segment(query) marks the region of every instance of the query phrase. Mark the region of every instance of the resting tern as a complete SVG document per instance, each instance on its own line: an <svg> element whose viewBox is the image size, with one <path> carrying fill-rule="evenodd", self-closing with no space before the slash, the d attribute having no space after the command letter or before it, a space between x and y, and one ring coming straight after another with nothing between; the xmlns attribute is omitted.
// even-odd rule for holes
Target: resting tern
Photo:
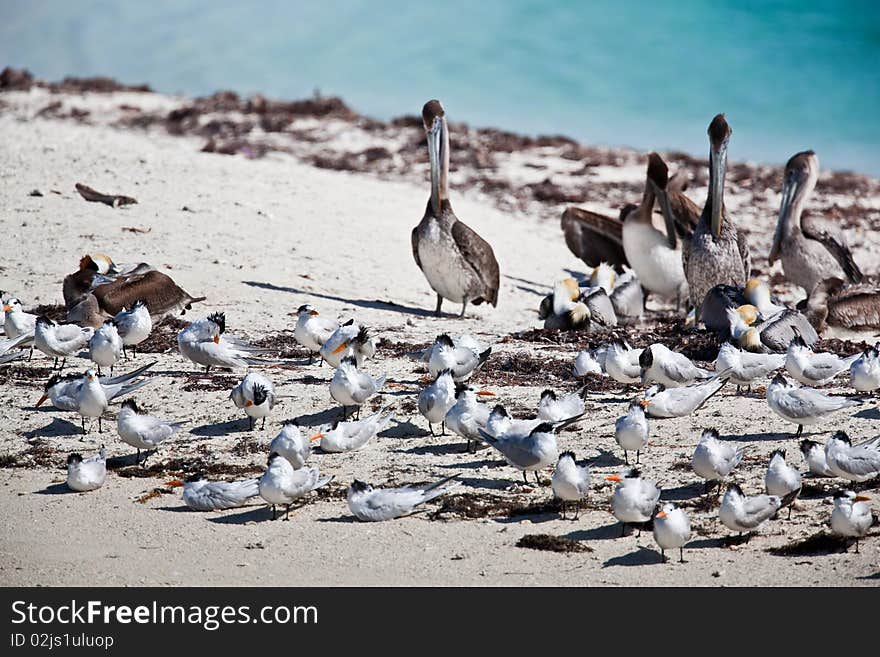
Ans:
<svg viewBox="0 0 880 657"><path fill-rule="evenodd" d="M311 454L311 444L309 439L303 434L298 426L292 422L285 422L282 426L281 430L271 442L269 446L269 452L277 453L290 462L294 469L299 469L303 467Z"/></svg>
<svg viewBox="0 0 880 657"><path fill-rule="evenodd" d="M232 369L243 368L253 365L266 365L277 364L277 361L265 360L257 356L268 351L251 345L226 333L226 320L225 313L213 313L206 318L192 322L177 334L178 345L181 355L198 365L204 366L206 373L213 367Z"/></svg>
<svg viewBox="0 0 880 657"><path fill-rule="evenodd" d="M590 485L590 470L588 465L577 465L573 451L567 451L560 454L551 481L551 487L555 496L562 501L562 517L565 518L567 502L574 502L576 508L574 519L578 518L581 500L588 496Z"/></svg>
<svg viewBox="0 0 880 657"><path fill-rule="evenodd" d="M243 408L248 418L250 431L254 429L255 419L262 418L261 430L265 428L266 419L273 409L276 402L276 397L274 385L268 378L258 372L249 372L238 385L234 387L230 393L230 397L237 408Z"/></svg>
<svg viewBox="0 0 880 657"><path fill-rule="evenodd" d="M528 483L526 477L527 471L534 471L536 481L540 486L539 470L555 463L558 459L558 448L555 434L563 428L581 420L582 414L557 422L542 422L530 430L527 426L513 425L497 437L487 430L478 429L484 440L501 453L509 464L523 472L524 483Z"/></svg>
<svg viewBox="0 0 880 657"><path fill-rule="evenodd" d="M368 374L360 371L355 358L349 355L338 366L330 385L331 397L342 405L344 418L347 419L347 406L355 406L359 415L360 406L370 398L381 390L386 380L386 373L375 379Z"/></svg>
<svg viewBox="0 0 880 657"><path fill-rule="evenodd" d="M638 401L630 403L627 414L616 419L615 426L615 439L617 443L624 451L626 464L628 464L628 451L636 451L636 464L639 464L640 451L647 446L649 437L649 427L643 406Z"/></svg>
<svg viewBox="0 0 880 657"><path fill-rule="evenodd" d="M55 358L55 365L57 365L58 358L62 358L61 369L63 369L67 357L77 353L86 347L94 332L93 328L82 328L74 324L59 324L43 316L37 318L35 326L34 343L35 348L47 355Z"/></svg>
<svg viewBox="0 0 880 657"><path fill-rule="evenodd" d="M617 482L611 500L611 511L615 518L622 523L622 536L625 532L627 524L648 522L652 517L662 490L653 482L641 478L641 473L636 469L630 468L617 475L606 476L607 481Z"/></svg>
<svg viewBox="0 0 880 657"><path fill-rule="evenodd" d="M794 383L789 381L781 374L777 374L768 386L766 396L768 404L775 413L784 419L798 425L797 436L801 435L804 426L819 423L832 413L842 409L853 407L862 404L860 400L829 396L815 389L807 387L801 387Z"/></svg>
<svg viewBox="0 0 880 657"><path fill-rule="evenodd" d="M436 339L431 349L428 367L430 375L435 377L441 372L448 369L456 382L463 381L469 378L489 357L492 351L491 346L481 351L480 346L471 338L463 343L460 341L457 345L447 334L441 334Z"/></svg>
<svg viewBox="0 0 880 657"><path fill-rule="evenodd" d="M653 526L653 536L656 543L660 546L662 559L666 562L665 550L678 548L680 552L680 563L684 563L683 554L683 546L690 540L691 534L690 521L686 512L671 503L665 503L654 517Z"/></svg>
<svg viewBox="0 0 880 657"><path fill-rule="evenodd" d="M722 500L719 510L719 517L722 523L730 529L739 533L747 532L750 538L752 532L777 513L779 509L788 504L797 496L797 492L792 492L785 498L763 494L751 497L745 496L741 488L736 483L730 483Z"/></svg>
<svg viewBox="0 0 880 657"><path fill-rule="evenodd" d="M126 347L131 347L133 354L136 353L136 346L148 338L151 332L153 325L149 310L143 299L137 299L128 310L124 309L115 315L114 319L119 335L122 340L123 355L127 357Z"/></svg>
<svg viewBox="0 0 880 657"><path fill-rule="evenodd" d="M598 360L596 359L594 350L582 350L576 357L572 369L572 373L577 377L583 377L589 375L607 376Z"/></svg>
<svg viewBox="0 0 880 657"><path fill-rule="evenodd" d="M587 391L586 386L579 390L560 397L551 389L542 390L537 411L537 419L549 422L558 422L585 413L585 398Z"/></svg>
<svg viewBox="0 0 880 657"><path fill-rule="evenodd" d="M847 434L842 431L837 431L825 444L825 456L828 467L835 476L856 482L865 482L880 475L880 437L854 445L853 446Z"/></svg>
<svg viewBox="0 0 880 657"><path fill-rule="evenodd" d="M744 448L721 440L718 431L714 429L708 429L703 431L699 442L694 451L692 458L692 467L695 473L706 481L706 492L717 481L720 486L723 481L740 463L744 454Z"/></svg>
<svg viewBox="0 0 880 657"><path fill-rule="evenodd" d="M362 481L354 480L347 492L348 505L353 514L361 521L386 521L410 514L422 504L447 493L457 486L458 482L447 484L459 475L454 475L429 485L407 486L396 488L375 488L371 485Z"/></svg>
<svg viewBox="0 0 880 657"><path fill-rule="evenodd" d="M866 535L873 522L873 516L869 505L870 497L858 495L852 491L841 491L834 495L834 506L830 520L831 529L836 534L846 537L856 537L856 553L859 553L859 539Z"/></svg>
<svg viewBox="0 0 880 657"><path fill-rule="evenodd" d="M728 380L725 372L708 381L675 388L666 389L662 386L653 386L646 391L644 398L640 403L644 407L648 417L657 418L683 417L689 415L699 409L704 403L721 389Z"/></svg>
<svg viewBox="0 0 880 657"><path fill-rule="evenodd" d="M453 374L449 368L438 372L434 381L421 391L418 396L418 411L427 419L431 435L434 435L433 424L441 423L442 434L445 434L445 419L447 413L455 403L455 389L456 385L453 379Z"/></svg>
<svg viewBox="0 0 880 657"><path fill-rule="evenodd" d="M467 446L468 452L473 444L475 452L477 445L484 442L478 430L487 428L490 412L488 405L479 403L478 396L495 396L491 391L482 391L476 392L471 388L460 382L455 388L456 401L446 414L445 422L449 430L467 440Z"/></svg>
<svg viewBox="0 0 880 657"><path fill-rule="evenodd" d="M828 352L814 353L799 335L790 342L786 356L785 366L788 373L795 379L804 385L823 385L829 382L839 374L847 370L862 354L857 354L844 358Z"/></svg>
<svg viewBox="0 0 880 657"><path fill-rule="evenodd" d="M503 405L497 404L489 414L486 425L485 431L493 436L498 437L511 430L528 433L542 422L537 419L518 419L512 418Z"/></svg>
<svg viewBox="0 0 880 657"><path fill-rule="evenodd" d="M7 338L16 338L23 335L33 336L36 324L37 316L33 314L24 312L21 303L18 299L13 297L6 300L3 309L5 317L4 326L4 330Z"/></svg>
<svg viewBox="0 0 880 657"><path fill-rule="evenodd" d="M731 381L737 385L738 392L741 386L746 386L750 389L755 380L765 377L784 366L786 358L784 354L754 353L738 348L726 341L721 346L714 364L716 371L726 371Z"/></svg>
<svg viewBox="0 0 880 657"><path fill-rule="evenodd" d="M637 384L641 382L641 367L639 362L643 349L633 349L623 340L616 340L607 347L605 362L605 369L609 376L620 383L627 384Z"/></svg>
<svg viewBox="0 0 880 657"><path fill-rule="evenodd" d="M880 343L878 343L867 349L857 358L852 363L850 367L850 383L855 390L862 392L868 392L880 388Z"/></svg>
<svg viewBox="0 0 880 657"><path fill-rule="evenodd" d="M51 377L44 386L44 393L36 404L37 408L49 398L57 409L68 411L76 411L78 407L77 397L84 380L82 375L76 374L64 375L56 374ZM126 374L113 377L100 377L99 381L103 389L108 401L132 392L146 385L156 379L136 379L158 361L153 361Z"/></svg>
<svg viewBox="0 0 880 657"><path fill-rule="evenodd" d="M809 439L802 439L799 446L805 462L807 464L809 473L814 476L825 477L831 477L835 476L828 466L825 456L824 446L816 442Z"/></svg>
<svg viewBox="0 0 880 657"><path fill-rule="evenodd" d="M33 342L33 335L22 334L14 338L8 338L0 340L0 357L5 356L10 356L10 357L6 362L16 359L11 357L15 354L16 358L23 355L23 351L20 353L13 352L12 350L18 348L23 347Z"/></svg>
<svg viewBox="0 0 880 657"><path fill-rule="evenodd" d="M354 357L358 367L362 367L364 362L375 354L376 345L374 340L371 336L367 327L354 323L354 319L350 320L343 324L330 335L319 349L319 353L324 360L333 367L338 367L345 358Z"/></svg>
<svg viewBox="0 0 880 657"><path fill-rule="evenodd" d="M311 436L310 441L320 440L321 450L325 452L343 452L359 450L369 442L372 438L385 429L394 418L394 413L383 414L387 408L387 406L361 420L344 422L337 422L332 425L326 425L320 428L318 433Z"/></svg>
<svg viewBox="0 0 880 657"><path fill-rule="evenodd" d="M790 499L789 506L789 520L791 516L791 506L802 488L802 480L801 473L795 468L785 463L785 449L777 449L772 453L764 480L766 493L782 498ZM788 498L790 493L794 493L794 497Z"/></svg>
<svg viewBox="0 0 880 657"><path fill-rule="evenodd" d="M297 321L294 333L296 341L311 352L315 353L319 352L322 346L339 327L339 323L334 320L320 316L319 312L310 305L306 304L299 307L297 311ZM309 356L311 364L313 356Z"/></svg>
<svg viewBox="0 0 880 657"><path fill-rule="evenodd" d="M86 434L85 423L85 417L98 418L99 433L102 433L102 415L108 408L108 400L105 392L94 370L89 369L83 374L82 385L76 390L77 411L81 417L83 433Z"/></svg>
<svg viewBox="0 0 880 657"><path fill-rule="evenodd" d="M140 450L151 451L155 452L160 444L176 433L184 426L186 422L172 422L150 415L139 407L134 399L130 399L123 402L122 406L117 416L117 431L121 439L129 445L137 449L136 462L140 462ZM147 455L145 455L142 465L146 462Z"/></svg>
<svg viewBox="0 0 880 657"><path fill-rule="evenodd" d="M305 467L295 470L288 460L273 452L269 456L267 469L259 480L259 494L272 508L274 521L277 517L275 505L282 504L286 505L285 520L289 519L290 506L297 500L332 481L334 476L321 477L318 467Z"/></svg>
<svg viewBox="0 0 880 657"><path fill-rule="evenodd" d="M82 492L94 490L101 487L105 483L107 471L106 466L106 451L103 445L98 454L85 459L79 453L69 454L67 461L67 476L66 483L69 488L75 491Z"/></svg>
<svg viewBox="0 0 880 657"><path fill-rule="evenodd" d="M101 375L101 366L109 367L112 376L114 366L123 354L123 343L113 320L106 320L101 327L95 330L89 341L89 357L98 367L98 374Z"/></svg>
<svg viewBox="0 0 880 657"><path fill-rule="evenodd" d="M641 369L641 382L646 385L652 383L658 383L668 388L686 385L695 381L711 378L712 373L704 369L695 366L691 360L682 354L673 351L658 342L646 348L639 356L639 362Z"/></svg>
<svg viewBox="0 0 880 657"><path fill-rule="evenodd" d="M228 482L223 481L209 482L199 473L186 479L184 483L183 500L188 507L197 511L214 511L240 507L253 498L259 496L259 479L257 478Z"/></svg>
<svg viewBox="0 0 880 657"><path fill-rule="evenodd" d="M25 351L9 351L8 353L0 348L0 365L5 365L20 359L24 359Z"/></svg>

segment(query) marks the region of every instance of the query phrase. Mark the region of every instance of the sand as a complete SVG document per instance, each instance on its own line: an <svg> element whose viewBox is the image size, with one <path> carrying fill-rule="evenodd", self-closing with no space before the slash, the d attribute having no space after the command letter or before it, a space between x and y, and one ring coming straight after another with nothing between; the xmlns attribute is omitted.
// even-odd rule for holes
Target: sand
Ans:
<svg viewBox="0 0 880 657"><path fill-rule="evenodd" d="M184 319L224 310L233 336L292 344L293 311L305 302L340 320L354 317L384 340L367 370L388 373L389 384L381 402L392 406L398 420L360 452L313 455L310 462L337 479L285 521L272 522L263 504L219 513L191 513L168 482L197 464L217 472L261 472L268 444L286 418L311 427L339 417L327 385L333 372L291 351L295 366L264 370L283 396L264 430L247 431L246 419L227 397L243 371L203 378L176 352L138 355L130 367L155 358L154 383L135 394L139 404L159 415L187 421L187 429L149 460L150 476L138 476L130 449L115 436L115 405L101 435L93 425L83 437L78 416L35 405L52 363L38 353L31 362L1 370L0 491L0 584L13 585L859 585L878 583L878 528L855 555L821 545L816 553L777 556L767 550L792 545L827 529L832 482L813 481L791 517L768 522L748 544L725 546L715 504L702 505L702 485L687 465L702 428L717 427L723 437L752 445L736 478L748 493L759 492L770 451L784 446L792 462L802 464L792 427L771 412L760 392L740 396L729 386L692 417L651 422L652 442L641 458L644 476L663 483L664 498L688 506L695 532L683 563L662 563L649 531L621 536L608 504L611 489L603 477L619 470L622 456L613 439L613 423L635 393L592 381L588 415L576 429L561 433L559 446L593 462L593 492L578 521L560 519L552 504L548 469L543 487L521 485L521 475L486 450L469 455L455 436L430 436L414 404L425 369L405 354L441 333L470 332L493 347L492 368L476 379L519 415L533 413L541 389L574 390L580 383L566 373L579 344L542 335L525 340L513 334L539 326L536 306L557 277L586 268L564 245L558 222L563 203L505 205L468 180L465 167L452 182L455 211L493 245L503 272L499 306L470 308L466 319L432 317L435 297L412 259L409 232L421 217L427 196L424 167L400 176L316 167L300 153L271 151L259 158L203 152L204 138L116 126L121 106L134 104L164 113L189 101L152 94L54 94L37 89L0 94L0 221L6 246L0 259L0 288L22 299L25 307L62 303L61 282L86 252L108 252L116 262L147 261L165 271L190 293L209 297ZM424 513L387 523L367 524L353 520L343 490L355 477L381 485L429 481L461 472L460 496L429 505ZM753 193L735 184L729 205L749 221L750 239L767 275L778 273L764 264L779 192ZM94 453L103 443L113 458L106 486L88 494L69 493L62 482L68 452ZM864 211L857 258L867 271L876 271L878 198L830 191L817 203ZM857 439L876 434L877 402L868 399L860 409L812 430L819 441L841 426ZM593 175L595 186L637 184L636 154L623 152L620 167L603 164ZM516 547L520 538L534 533L574 538L586 551L561 553ZM78 181L104 192L134 196L139 203L119 209L84 201L73 188ZM90 111L87 118L36 116L40 108L55 100ZM510 155L493 173L528 184L531 167ZM542 157L562 172L573 168L565 159L547 151ZM615 201L583 205L615 214ZM312 120L337 136L339 122ZM692 197L702 203L705 188L695 183ZM72 367L83 371L89 361L73 359Z"/></svg>

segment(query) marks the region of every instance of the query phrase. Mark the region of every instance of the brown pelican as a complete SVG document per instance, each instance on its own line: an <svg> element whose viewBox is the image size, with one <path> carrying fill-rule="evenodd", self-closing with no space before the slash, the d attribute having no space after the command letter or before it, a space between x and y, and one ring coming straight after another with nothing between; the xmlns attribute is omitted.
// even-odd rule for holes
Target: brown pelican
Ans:
<svg viewBox="0 0 880 657"><path fill-rule="evenodd" d="M668 177L668 167L659 155L653 152L648 169L648 177L655 194L667 227L667 233L670 237L670 246L674 248L675 244L675 237L681 238L683 251L689 248L690 240L701 216L701 209L684 193L686 186L686 180L678 180L680 173L672 177ZM674 227L674 231L668 227Z"/></svg>
<svg viewBox="0 0 880 657"><path fill-rule="evenodd" d="M622 239L623 225L621 219L631 206L626 206L621 213L621 218L613 218L580 208L570 207L564 211L561 221L561 225L567 245L571 252L591 267L596 267L605 261L620 271L628 262Z"/></svg>
<svg viewBox="0 0 880 657"><path fill-rule="evenodd" d="M769 260L771 266L777 259L781 259L784 273L788 280L801 287L809 294L818 283L830 277L847 278L852 284L861 282L863 275L856 264L841 232L828 224L803 214L803 208L806 200L814 188L818 177L818 158L812 150L795 154L788 162L785 168L781 205Z"/></svg>
<svg viewBox="0 0 880 657"><path fill-rule="evenodd" d="M716 285L724 283L743 287L749 277L750 269L750 259L748 246L745 236L728 217L723 202L723 192L725 177L727 149L731 131L723 115L719 114L712 121L708 130L710 141L710 176L708 197L690 242L690 248L683 250L682 254L685 273L690 290L690 299L699 316L701 305L706 294Z"/></svg>
<svg viewBox="0 0 880 657"><path fill-rule="evenodd" d="M829 328L847 329L854 332L871 329L880 329L880 283L875 281L856 284L847 284L841 278L832 277L822 281L815 286L807 299L798 304L810 322L817 331L824 332Z"/></svg>
<svg viewBox="0 0 880 657"><path fill-rule="evenodd" d="M486 301L496 307L499 287L499 267L491 246L473 230L457 218L452 209L448 196L449 150L449 133L444 109L438 100L432 100L423 105L422 116L427 137L431 175L431 194L423 217L411 234L413 257L437 295L435 314L440 315L443 298L462 303L460 318L464 316L468 301L478 305Z"/></svg>

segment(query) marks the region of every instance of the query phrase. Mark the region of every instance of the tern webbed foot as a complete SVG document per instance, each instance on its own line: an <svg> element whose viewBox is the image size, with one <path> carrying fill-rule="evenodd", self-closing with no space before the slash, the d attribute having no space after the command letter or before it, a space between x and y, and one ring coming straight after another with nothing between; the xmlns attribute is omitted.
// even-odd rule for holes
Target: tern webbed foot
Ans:
<svg viewBox="0 0 880 657"><path fill-rule="evenodd" d="M441 308L443 300L443 297L439 294L437 294L437 302L436 307L434 312L435 316L440 317L441 315Z"/></svg>

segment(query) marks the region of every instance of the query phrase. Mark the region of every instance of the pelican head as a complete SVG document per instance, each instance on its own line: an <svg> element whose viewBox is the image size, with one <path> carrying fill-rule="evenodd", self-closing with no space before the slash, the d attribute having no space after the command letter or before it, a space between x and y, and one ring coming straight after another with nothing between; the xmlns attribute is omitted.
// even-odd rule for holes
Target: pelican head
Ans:
<svg viewBox="0 0 880 657"><path fill-rule="evenodd" d="M732 132L723 114L717 114L710 124L708 130L710 141L710 188L709 193L711 232L717 239L720 235L722 222L723 192L727 160L727 150L730 137Z"/></svg>
<svg viewBox="0 0 880 657"><path fill-rule="evenodd" d="M813 150L796 153L787 163L785 169L781 203L774 238L769 257L769 264L773 264L779 256L781 249L782 242L789 230L789 226L793 218L799 222L803 202L809 195L815 187L818 177L819 167L818 158Z"/></svg>
<svg viewBox="0 0 880 657"><path fill-rule="evenodd" d="M442 202L448 198L449 139L445 111L440 101L435 99L429 101L423 106L422 113L423 123L427 138L431 175L431 204L435 215L439 216L441 212Z"/></svg>

